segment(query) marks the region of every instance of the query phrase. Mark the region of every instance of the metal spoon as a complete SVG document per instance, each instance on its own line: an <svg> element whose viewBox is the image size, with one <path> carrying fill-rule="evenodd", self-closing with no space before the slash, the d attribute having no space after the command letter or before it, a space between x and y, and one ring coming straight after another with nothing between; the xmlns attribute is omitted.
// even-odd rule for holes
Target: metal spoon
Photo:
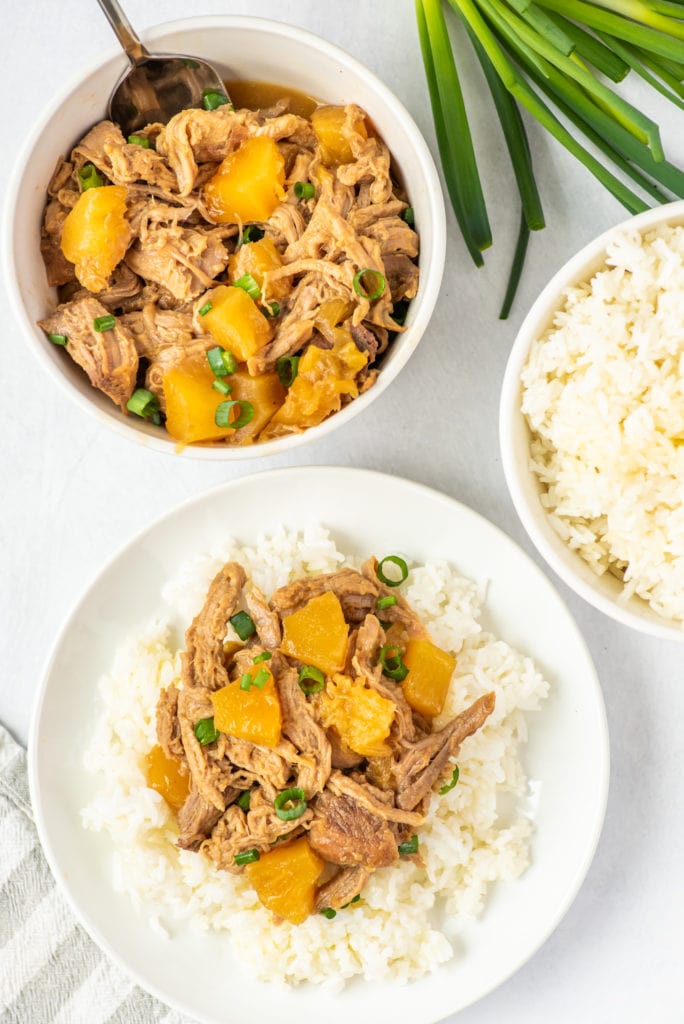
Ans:
<svg viewBox="0 0 684 1024"><path fill-rule="evenodd" d="M108 115L110 119L119 125L125 138L153 122L167 123L171 117L183 109L201 107L211 109L230 101L220 75L210 64L196 57L177 55L151 55L132 28L117 0L97 0L133 66L120 77L110 97Z"/></svg>

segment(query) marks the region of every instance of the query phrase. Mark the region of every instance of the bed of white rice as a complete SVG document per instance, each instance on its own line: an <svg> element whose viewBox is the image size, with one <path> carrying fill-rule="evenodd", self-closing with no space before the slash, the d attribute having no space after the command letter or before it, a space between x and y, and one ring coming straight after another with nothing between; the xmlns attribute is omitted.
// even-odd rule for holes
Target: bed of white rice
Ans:
<svg viewBox="0 0 684 1024"><path fill-rule="evenodd" d="M523 375L523 410L532 431L531 464L545 488L542 501L558 534L600 574L608 570L624 579L624 599L636 593L664 617L684 621L684 227L662 226L642 234L635 230L618 234L607 248L606 266L589 281L567 290L550 329L533 343Z"/></svg>
<svg viewBox="0 0 684 1024"><path fill-rule="evenodd" d="M525 712L536 711L549 688L530 659L481 629L478 621L484 598L483 589L442 562L413 567L402 592L428 625L436 642L459 656L443 721L492 688L496 693L496 709L482 730L462 744L459 784L445 796L435 797L420 839L425 870L407 861L374 873L360 901L331 920L317 914L299 926L275 924L244 879L219 871L201 855L176 848L176 821L162 798L146 786L141 764L143 755L156 742L154 715L159 688L179 679L178 622L187 624L202 604L210 579L226 559L238 559L266 593L302 574L333 570L343 564L355 564L340 553L323 527L298 533L281 530L250 548L232 541L184 566L163 592L164 614L129 638L117 652L111 672L99 682L104 709L86 757L86 767L97 776L97 796L82 812L85 827L111 835L115 888L129 896L149 918L151 927L169 934L188 925L221 931L232 940L234 954L248 971L267 981L307 982L338 986L354 975L405 980L433 970L455 954L454 943L464 922L481 912L491 882L516 879L528 865L532 824L522 809L527 785L518 750L526 738Z"/></svg>

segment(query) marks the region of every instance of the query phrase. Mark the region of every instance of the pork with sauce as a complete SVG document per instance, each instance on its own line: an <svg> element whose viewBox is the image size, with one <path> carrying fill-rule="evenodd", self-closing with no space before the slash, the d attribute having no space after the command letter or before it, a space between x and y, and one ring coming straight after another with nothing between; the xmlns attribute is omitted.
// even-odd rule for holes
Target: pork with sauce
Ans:
<svg viewBox="0 0 684 1024"><path fill-rule="evenodd" d="M292 111L285 98L268 109L234 109L225 103L214 110L184 110L165 125L150 125L129 141L110 120L97 123L58 164L48 188L40 244L49 284L58 287L59 306L39 323L48 335L66 338L65 350L85 372L93 385L123 410L151 418L182 443L250 444L313 427L374 384L390 340L405 328L395 308L417 295L419 237L405 217L408 201L393 175L390 154L358 106L319 107L307 116ZM272 203L250 216L216 206L215 194L251 143L270 145L271 158L281 165ZM215 411L221 399L205 354L216 346L232 351L225 339L228 330L245 383L233 388L241 409L250 408L252 426L241 429L218 423ZM221 310L216 288L245 280L241 260L248 269L250 307L238 316L233 308L203 322L207 309ZM116 249L105 194L112 189L125 196L124 249ZM263 243L272 246L258 272L248 249ZM70 224L71 255L75 236L80 263L73 264L64 251L65 224ZM91 262L101 291L94 295L80 281ZM270 383L287 360L287 392ZM107 312L115 317L115 326L102 331L92 324ZM254 166L249 181L261 181L261 166ZM131 398L139 391L146 398L142 405ZM269 382L259 389L248 384L262 379ZM198 402L208 411L197 417Z"/></svg>
<svg viewBox="0 0 684 1024"><path fill-rule="evenodd" d="M409 604L394 591L392 603L376 604L394 590L379 580L377 559L370 559L359 572L351 569L299 579L275 591L270 599L247 580L243 567L233 561L224 566L211 583L206 599L187 631L181 687L171 686L161 692L157 710L157 737L165 756L179 763L188 780L188 796L178 814L179 845L208 857L220 868L237 874L278 849L280 857L304 848L319 867L318 884L309 888L305 913L339 909L358 897L372 872L415 854L422 826L435 792L452 774L461 745L483 726L495 707L494 693L484 694L439 730L412 706L400 682L387 676L385 627L430 644L428 633ZM387 724L381 738L383 752L373 756L355 751L350 744L360 745L354 731L345 732L344 715L329 726L328 710L341 678L354 695L352 714L368 714L364 743L375 727L373 711L380 706ZM292 616L321 614L321 598L341 611L335 621L310 620L311 634L294 631ZM251 628L242 629L245 640L223 643L236 615L248 615ZM277 730L266 739L260 717L277 717ZM340 652L330 638L340 629L346 649ZM323 672L311 662L333 657ZM378 618L394 612L394 624ZM261 900L270 907L268 896L256 889Z"/></svg>

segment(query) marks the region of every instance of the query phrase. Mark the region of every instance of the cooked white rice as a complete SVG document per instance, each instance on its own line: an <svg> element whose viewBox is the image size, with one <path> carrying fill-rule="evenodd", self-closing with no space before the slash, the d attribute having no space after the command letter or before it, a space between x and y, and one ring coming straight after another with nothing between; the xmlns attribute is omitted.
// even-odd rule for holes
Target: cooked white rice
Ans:
<svg viewBox="0 0 684 1024"><path fill-rule="evenodd" d="M523 374L523 410L532 431L531 465L545 488L541 499L557 532L599 575L609 570L624 580L624 600L635 593L665 617L684 621L684 227L663 226L642 234L635 230L619 233L607 248L606 266L589 281L567 290L550 329L532 345Z"/></svg>
<svg viewBox="0 0 684 1024"><path fill-rule="evenodd" d="M248 971L265 980L306 981L337 986L353 975L405 980L433 970L454 955L453 942L465 920L481 912L490 882L515 879L527 867L532 824L519 807L504 814L503 805L522 804L527 785L517 749L527 736L524 712L536 710L549 689L530 659L483 631L478 622L484 596L482 589L441 562L413 568L402 592L428 625L436 642L458 655L457 668L440 725L490 689L496 692L496 709L481 730L464 742L459 760L460 780L452 791L433 800L427 824L419 833L425 870L407 861L375 872L363 893L362 900L331 920L317 914L296 927L287 923L274 927L270 913L260 905L244 877L221 872L201 855L176 848L176 821L163 799L146 786L141 757L155 744L155 707L160 687L179 679L179 654L171 642L170 621L189 622L202 605L209 582L224 560L237 559L266 594L302 574L333 570L347 561L322 527L295 533L283 529L249 549L233 541L185 566L163 592L167 614L130 637L118 651L111 672L99 682L105 709L86 757L86 767L98 777L98 795L82 813L86 828L108 833L113 841L114 885L148 913L155 906L150 926L169 934L188 923L225 933L233 942L233 951Z"/></svg>

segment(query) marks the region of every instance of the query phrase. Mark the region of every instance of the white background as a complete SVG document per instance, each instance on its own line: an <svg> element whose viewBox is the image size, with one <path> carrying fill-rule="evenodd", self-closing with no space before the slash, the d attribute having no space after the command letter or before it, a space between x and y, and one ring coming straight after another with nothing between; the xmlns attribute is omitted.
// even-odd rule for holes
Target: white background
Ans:
<svg viewBox="0 0 684 1024"><path fill-rule="evenodd" d="M498 394L507 356L521 318L547 279L584 243L624 217L624 211L589 175L533 125L530 134L548 227L533 239L521 290L509 322L497 321L519 215L507 154L478 71L465 59L462 72L496 240L483 271L472 266L448 211L449 247L441 298L426 337L403 374L369 410L338 433L284 457L250 461L231 466L164 456L141 448L87 419L33 362L0 287L1 544L0 583L0 720L25 743L33 698L47 654L71 605L105 560L147 522L190 495L238 475L290 464L336 464L368 467L414 479L456 497L494 521L533 554L509 500L500 463L497 434ZM684 792L682 646L641 636L608 620L556 582L585 634L603 684L612 744L612 779L605 830L586 883L561 926L528 965L489 997L458 1015L458 1024L583 1024L684 1022L682 971ZM411 0L164 0L125 0L128 13L137 28L193 14L228 13L272 17L311 29L348 50L375 71L408 107L436 153ZM24 138L46 100L98 51L111 48L113 37L94 0L4 0L0 92L3 158L0 162L1 193ZM648 96L638 82L625 91L658 115L669 157L684 164L684 113Z"/></svg>

